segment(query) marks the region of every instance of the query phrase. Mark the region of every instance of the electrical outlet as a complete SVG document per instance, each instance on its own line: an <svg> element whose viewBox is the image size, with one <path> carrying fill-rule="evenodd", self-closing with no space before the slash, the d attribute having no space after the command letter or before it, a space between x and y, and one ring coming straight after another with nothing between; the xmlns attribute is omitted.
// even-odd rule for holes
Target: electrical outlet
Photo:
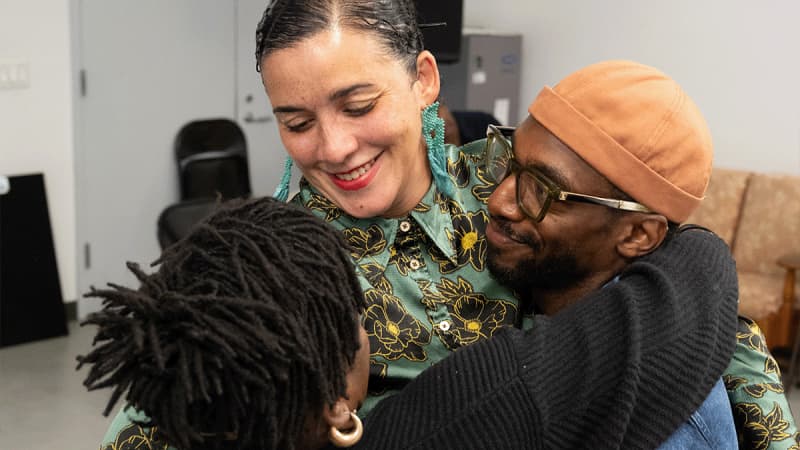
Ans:
<svg viewBox="0 0 800 450"><path fill-rule="evenodd" d="M25 89L29 87L30 81L29 64L25 61L14 59L0 59L0 89Z"/></svg>

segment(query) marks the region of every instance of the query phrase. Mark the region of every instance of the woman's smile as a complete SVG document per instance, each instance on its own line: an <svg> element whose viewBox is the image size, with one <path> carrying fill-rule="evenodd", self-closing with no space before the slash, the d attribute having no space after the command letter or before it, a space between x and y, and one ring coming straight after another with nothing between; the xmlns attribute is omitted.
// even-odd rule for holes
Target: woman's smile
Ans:
<svg viewBox="0 0 800 450"><path fill-rule="evenodd" d="M330 176L331 180L341 189L351 191L362 189L370 183L377 173L380 167L378 160L382 153L365 164L347 172L335 173Z"/></svg>

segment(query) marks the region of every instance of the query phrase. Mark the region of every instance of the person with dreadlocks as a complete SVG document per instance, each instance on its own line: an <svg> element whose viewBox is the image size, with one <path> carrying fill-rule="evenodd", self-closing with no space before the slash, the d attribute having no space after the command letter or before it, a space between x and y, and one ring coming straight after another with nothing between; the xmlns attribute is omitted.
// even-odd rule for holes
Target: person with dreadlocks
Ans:
<svg viewBox="0 0 800 450"><path fill-rule="evenodd" d="M159 258L157 271L147 274L133 263L128 266L141 283L137 290L115 285L87 294L104 299L104 308L83 322L98 326L94 349L78 361L91 366L84 384L90 389L114 388L105 412L109 413L120 398L126 402L105 438L102 450L163 449L315 449L330 445L368 449L431 448L450 449L545 448L560 440L603 433L640 447L648 445L633 434L648 422L654 442L671 434L673 424L691 413L696 405L674 401L672 392L693 376L665 379L659 395L630 396L631 390L642 389L641 362L671 348L670 341L631 349L628 345L597 346L597 342L625 336L614 332L615 321L595 321L599 317L626 317L647 329L662 321L687 320L687 332L678 337L688 345L704 345L711 361L728 358L732 350L737 290L734 263L723 241L708 232L683 231L667 247L635 261L613 286L594 292L557 315L534 317L535 325L529 332L507 326L491 338L454 353L429 369L369 415L363 425L354 411L365 397L370 355L366 333L358 317L373 313L366 304L347 247L339 232L302 208L270 198L231 201L223 205ZM602 371L580 366L582 361L596 360L600 349L613 365ZM644 401L649 408L665 407L657 419L640 413ZM717 289L711 298L695 287L713 282ZM551 417L573 416L569 422L550 423ZM614 411L613 417L598 420L602 411ZM574 363L556 364L566 354ZM655 309L663 313L657 317L649 313ZM459 414L441 414L452 409Z"/></svg>
<svg viewBox="0 0 800 450"><path fill-rule="evenodd" d="M84 384L90 388L115 387L105 412L106 416L123 394L128 402L149 416L120 414L116 419L128 423L101 447L110 450L158 448L166 441L182 449L208 448L267 449L316 448L326 443L329 429L351 429L354 413L366 395L369 361L369 342L358 320L366 305L340 234L305 212L269 198L226 204L182 240L162 253L157 271L148 275L135 264L127 264L142 285L136 290L116 285L87 294L104 300L105 308L83 322L99 326L95 342L103 343L78 361L92 366ZM154 429L141 428L149 423L159 425Z"/></svg>

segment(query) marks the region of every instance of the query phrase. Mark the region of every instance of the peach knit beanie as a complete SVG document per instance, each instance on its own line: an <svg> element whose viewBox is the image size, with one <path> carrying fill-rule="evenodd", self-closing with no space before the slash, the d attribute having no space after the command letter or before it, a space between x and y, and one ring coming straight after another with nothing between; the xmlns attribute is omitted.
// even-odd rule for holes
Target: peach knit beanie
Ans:
<svg viewBox="0 0 800 450"><path fill-rule="evenodd" d="M586 67L566 77L553 88L545 87L528 109L532 116L606 178L637 201L677 223L684 221L702 200L709 180L713 153L711 136L704 118L694 103L674 80L654 68L630 61L606 61Z"/></svg>

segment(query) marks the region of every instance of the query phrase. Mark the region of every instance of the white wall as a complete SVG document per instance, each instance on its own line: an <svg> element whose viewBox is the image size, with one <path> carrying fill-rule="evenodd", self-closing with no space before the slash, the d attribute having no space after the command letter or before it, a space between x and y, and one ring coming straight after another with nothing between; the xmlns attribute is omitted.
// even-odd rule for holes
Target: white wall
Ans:
<svg viewBox="0 0 800 450"><path fill-rule="evenodd" d="M157 220L164 209L179 200L178 177L173 148L175 137L182 126L193 120L235 116L235 9L233 0L83 0L80 9L80 40L78 66L85 71L87 91L77 102L78 142L76 150L77 238L80 257L89 248L89 265L79 261L76 284L80 293L109 282L135 286L135 277L126 269L125 261L133 261L146 265L158 257ZM78 305L79 318L101 308L99 299L81 299ZM248 69L252 70L252 57L248 57Z"/></svg>
<svg viewBox="0 0 800 450"><path fill-rule="evenodd" d="M787 1L757 2L746 0L675 0L668 2L625 0L558 0L494 0L489 8L484 0L465 0L465 25L523 33L522 111L544 84L554 84L570 72L595 61L613 58L633 59L659 67L679 81L704 111L715 138L717 166L800 174L800 57L800 28L795 23L800 14L800 3ZM30 66L31 84L26 90L0 90L0 174L45 172L62 291L66 300L76 299L75 181L74 170L71 43L69 0L1 0L0 5L0 58L24 59Z"/></svg>
<svg viewBox="0 0 800 450"><path fill-rule="evenodd" d="M0 59L24 60L29 64L30 80L29 88L21 90L0 90L0 174L7 175L44 172L62 290L65 300L76 299L75 252L75 213L73 153L72 75L71 70L69 0L1 0L0 5Z"/></svg>
<svg viewBox="0 0 800 450"><path fill-rule="evenodd" d="M494 0L490 4L482 0L465 0L464 26L477 26L523 34L521 117L526 117L527 107L544 84L553 85L571 72L594 62L607 59L631 59L660 68L678 81L696 102L706 117L715 140L715 162L716 166L800 175L800 27L796 22L800 16L800 2L778 1L755 2L748 0L678 0L664 1L620 0Z"/></svg>

